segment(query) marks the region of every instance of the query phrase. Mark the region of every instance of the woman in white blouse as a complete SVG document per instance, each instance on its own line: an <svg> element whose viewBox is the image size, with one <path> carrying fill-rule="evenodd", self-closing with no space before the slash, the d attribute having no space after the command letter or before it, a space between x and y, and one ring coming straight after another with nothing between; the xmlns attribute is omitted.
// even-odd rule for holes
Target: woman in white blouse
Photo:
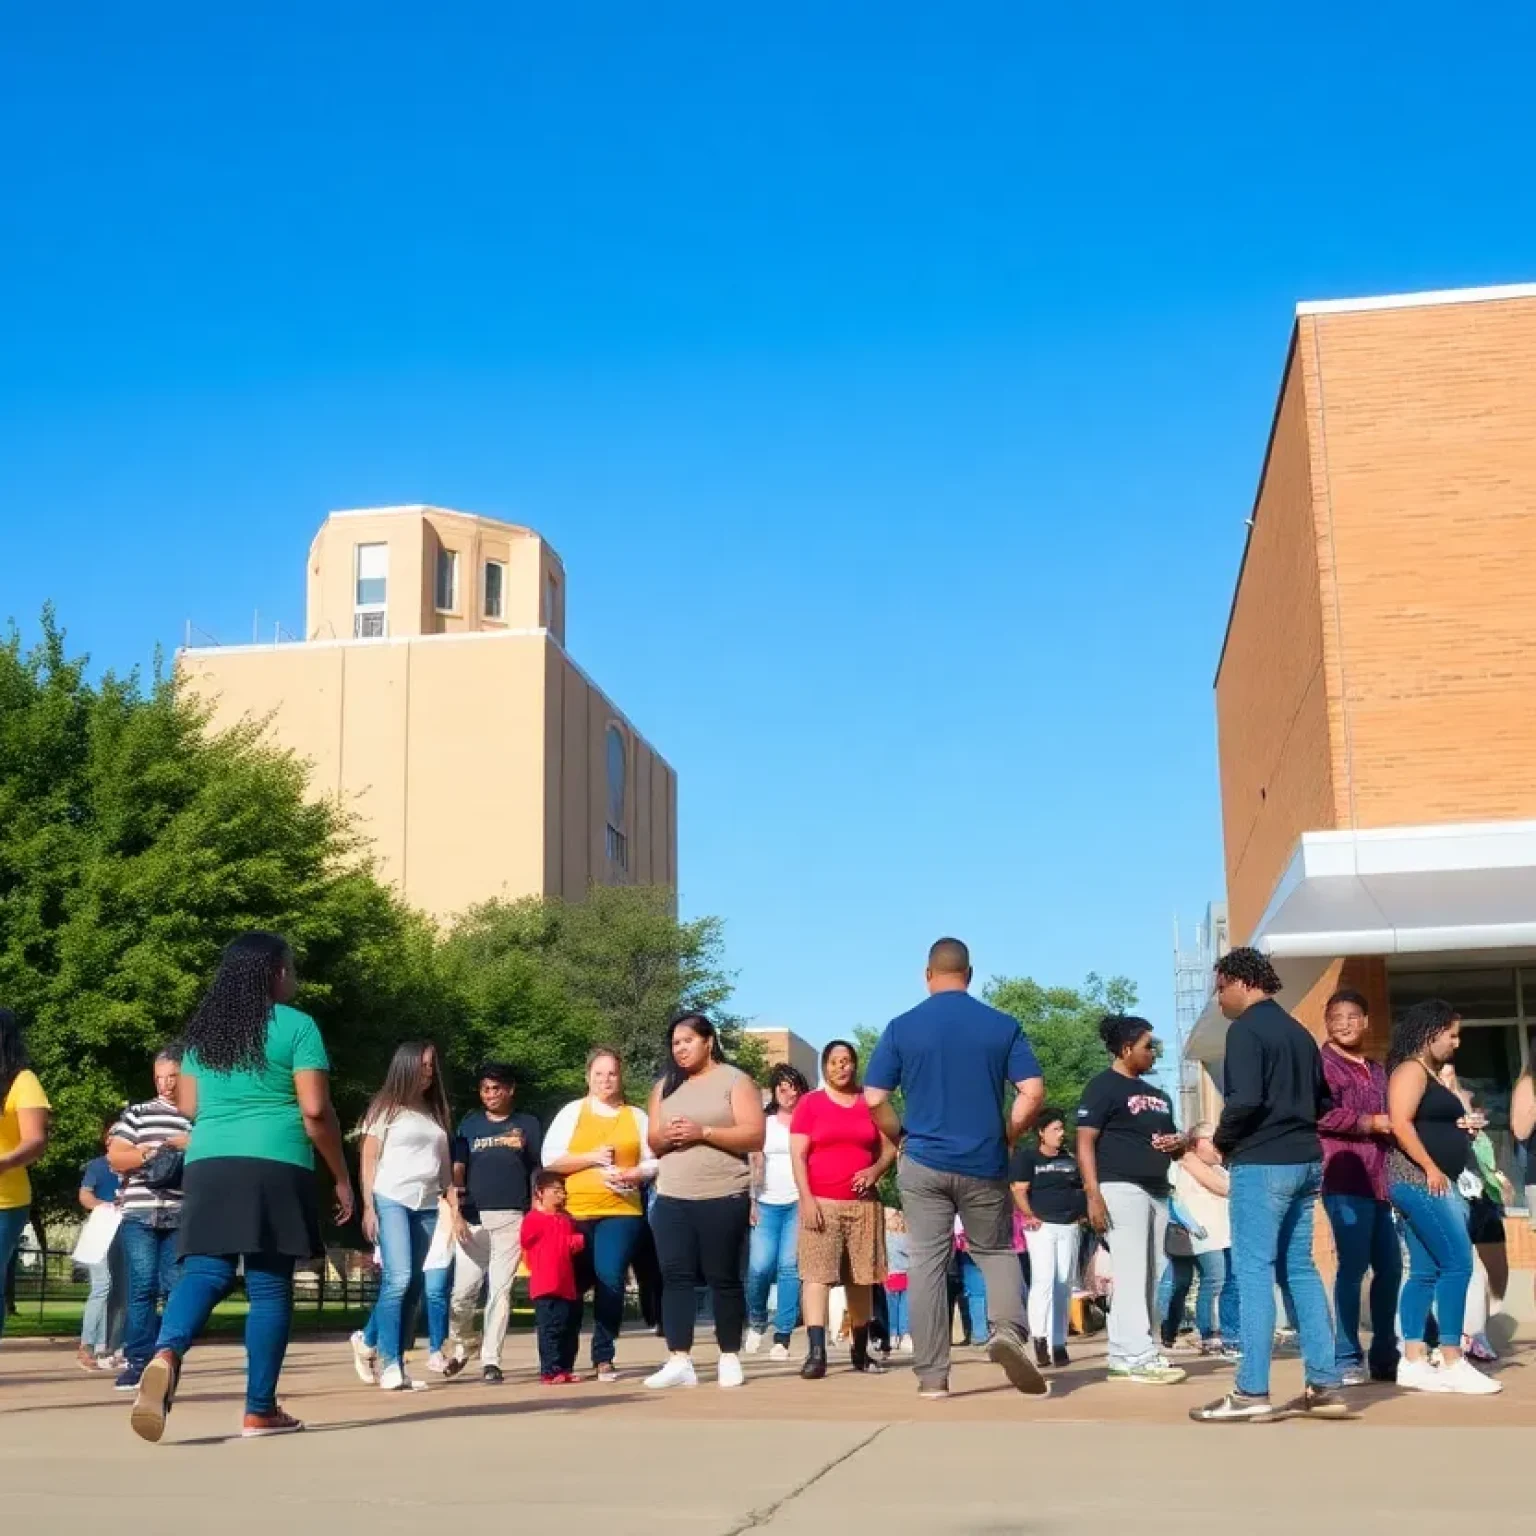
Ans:
<svg viewBox="0 0 1536 1536"><path fill-rule="evenodd" d="M790 1064L780 1063L770 1072L764 1151L753 1156L752 1206L747 1289L748 1330L744 1347L749 1354L760 1350L768 1323L769 1288L777 1286L771 1359L788 1360L790 1339L798 1317L800 1294L798 1262L798 1191L790 1155L789 1129L795 1108L810 1088L803 1075Z"/></svg>
<svg viewBox="0 0 1536 1536"><path fill-rule="evenodd" d="M371 1384L377 1365L379 1386L385 1390L410 1390L414 1385L404 1371L404 1354L414 1338L417 1309L425 1291L430 1351L429 1370L445 1371L443 1348L448 1332L451 1265L425 1272L424 1266L437 1226L440 1200L456 1209L450 1150L450 1112L439 1072L437 1048L429 1040L401 1043L360 1127L363 1231L381 1252L382 1274L376 1303L367 1328L351 1338L358 1376Z"/></svg>
<svg viewBox="0 0 1536 1536"><path fill-rule="evenodd" d="M644 1111L625 1102L621 1060L616 1050L600 1046L587 1057L587 1095L563 1108L553 1119L543 1139L543 1167L566 1177L567 1211L586 1240L577 1260L577 1285L583 1301L588 1290L593 1292L592 1362L599 1382L617 1382L616 1343L621 1327L627 1274L645 1223L643 1186L655 1178L657 1163L648 1150L648 1117Z"/></svg>

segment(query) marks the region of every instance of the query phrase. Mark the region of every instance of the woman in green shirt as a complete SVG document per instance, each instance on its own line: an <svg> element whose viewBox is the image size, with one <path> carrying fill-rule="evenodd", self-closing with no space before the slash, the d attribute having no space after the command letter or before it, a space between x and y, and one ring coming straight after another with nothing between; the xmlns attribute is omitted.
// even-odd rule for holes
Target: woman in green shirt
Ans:
<svg viewBox="0 0 1536 1536"><path fill-rule="evenodd" d="M302 1423L279 1409L275 1390L289 1336L295 1263L322 1253L314 1177L314 1151L318 1150L335 1179L335 1220L350 1221L355 1201L329 1090L329 1062L314 1020L288 1005L297 988L293 955L285 939L254 931L234 940L224 951L218 973L187 1028L177 1107L194 1123L185 1157L180 1235L181 1272L165 1309L155 1354L143 1373L132 1412L132 1429L146 1440L159 1441L173 1401L182 1359L217 1305L232 1289L242 1260L249 1308L246 1326L247 1384L243 1436L251 1438L301 1431Z"/></svg>

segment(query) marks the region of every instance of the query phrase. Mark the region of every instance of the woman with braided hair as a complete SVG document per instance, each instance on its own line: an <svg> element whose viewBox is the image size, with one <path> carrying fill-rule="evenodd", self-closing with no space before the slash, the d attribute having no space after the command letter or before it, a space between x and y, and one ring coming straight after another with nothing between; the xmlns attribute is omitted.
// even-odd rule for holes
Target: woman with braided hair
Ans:
<svg viewBox="0 0 1536 1536"><path fill-rule="evenodd" d="M1470 1159L1470 1140L1463 1123L1467 1112L1459 1096L1439 1081L1439 1070L1452 1060L1460 1042L1460 1018L1448 1002L1434 998L1406 1008L1394 1027L1388 1058L1388 1112L1396 1143L1387 1156L1388 1193L1401 1218L1411 1261L1399 1302L1404 1355L1397 1372L1398 1385L1417 1390L1478 1395L1498 1394L1501 1384L1477 1371L1460 1349L1467 1293L1474 1268L1466 1202L1457 1185ZM1432 1305L1440 1329L1442 1365L1438 1368L1430 1361L1424 1336Z"/></svg>
<svg viewBox="0 0 1536 1536"><path fill-rule="evenodd" d="M249 1310L246 1324L247 1380L243 1436L250 1438L292 1433L305 1426L278 1406L276 1387L290 1332L295 1264L322 1253L314 1177L314 1151L319 1150L335 1181L335 1221L350 1221L355 1200L329 1089L329 1061L313 1018L288 1006L297 988L293 955L285 939L253 931L235 939L225 950L213 982L187 1027L176 1103L193 1124L185 1165L180 1233L181 1271L164 1313L155 1353L142 1373L130 1421L136 1434L158 1442L173 1402L183 1357L234 1284L242 1260Z"/></svg>

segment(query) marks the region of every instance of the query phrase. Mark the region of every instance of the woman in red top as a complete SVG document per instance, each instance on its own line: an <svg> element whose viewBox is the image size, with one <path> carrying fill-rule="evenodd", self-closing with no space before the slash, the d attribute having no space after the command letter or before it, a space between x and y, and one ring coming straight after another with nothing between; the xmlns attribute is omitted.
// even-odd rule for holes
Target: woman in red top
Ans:
<svg viewBox="0 0 1536 1536"><path fill-rule="evenodd" d="M790 1127L790 1156L800 1197L799 1266L809 1351L800 1375L808 1380L824 1378L827 1368L826 1334L831 1286L843 1284L853 1336L851 1359L855 1370L880 1374L884 1367L870 1355L868 1339L873 1287L886 1279L885 1228L877 1184L896 1158L896 1149L875 1125L858 1081L858 1055L853 1045L837 1039L824 1049L821 1060L824 1087L799 1099Z"/></svg>

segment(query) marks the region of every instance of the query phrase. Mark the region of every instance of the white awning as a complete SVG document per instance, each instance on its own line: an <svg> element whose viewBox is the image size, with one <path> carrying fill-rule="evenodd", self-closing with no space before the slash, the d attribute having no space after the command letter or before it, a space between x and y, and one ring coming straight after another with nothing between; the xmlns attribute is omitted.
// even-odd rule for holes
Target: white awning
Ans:
<svg viewBox="0 0 1536 1536"><path fill-rule="evenodd" d="M1329 964L1342 957L1501 950L1536 945L1536 821L1305 833L1249 942L1272 957L1292 1003L1315 984ZM1222 1056L1226 1024L1212 999L1186 1041L1185 1056L1209 1062Z"/></svg>

